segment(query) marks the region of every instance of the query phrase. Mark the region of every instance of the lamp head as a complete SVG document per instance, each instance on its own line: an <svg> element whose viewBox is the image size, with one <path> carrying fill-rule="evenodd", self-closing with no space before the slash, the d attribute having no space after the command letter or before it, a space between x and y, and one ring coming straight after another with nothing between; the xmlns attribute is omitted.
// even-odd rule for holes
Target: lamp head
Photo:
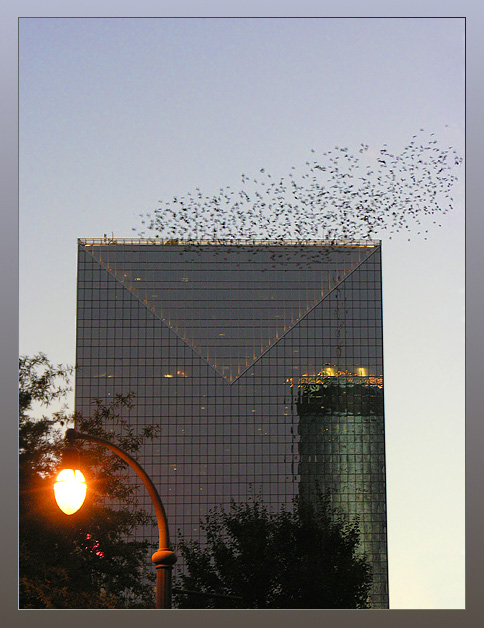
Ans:
<svg viewBox="0 0 484 628"><path fill-rule="evenodd" d="M67 439L67 445L64 449L62 456L60 471L56 479L54 486L55 499L60 509L66 514L70 515L75 513L82 505L86 495L87 487L84 476L80 470L80 457L79 452L73 444L73 440L72 436L73 430L68 430Z"/></svg>

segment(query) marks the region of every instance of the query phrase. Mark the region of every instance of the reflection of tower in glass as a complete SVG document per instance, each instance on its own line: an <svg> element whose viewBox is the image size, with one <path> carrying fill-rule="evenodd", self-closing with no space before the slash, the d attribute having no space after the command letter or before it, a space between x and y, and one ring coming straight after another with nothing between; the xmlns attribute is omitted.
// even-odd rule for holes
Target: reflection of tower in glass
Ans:
<svg viewBox="0 0 484 628"><path fill-rule="evenodd" d="M300 497L304 500L315 500L319 490L323 492L330 491L332 504L348 515L350 519L358 518L359 522L361 551L366 554L372 566L373 582L371 594L374 607L378 607L378 600L387 596L387 565L385 495L385 468L383 401L382 377L368 376L365 369L357 369L358 375L339 371L334 367L326 366L317 376L306 375L299 378L297 393L297 411L299 418L299 455Z"/></svg>
<svg viewBox="0 0 484 628"><path fill-rule="evenodd" d="M200 522L214 506L229 507L232 500L244 503L257 491L272 509L289 508L299 489L299 440L303 451L301 492L311 492L309 479L315 474L325 486L338 480L318 463L333 443L324 438L340 438L339 425L361 430L359 453L345 452L345 473L369 447L383 447L382 414L347 414L348 404L322 415L317 390L306 391L303 373L318 374L325 362L337 364L340 369L358 373L356 364L364 364L371 375L383 374L381 283L381 247L378 241L338 242L316 242L306 245L272 242L185 242L146 240L109 241L92 239L79 241L76 377L76 410L89 416L93 398L108 400L119 393L135 393L135 410L122 412L130 428L140 435L147 425L159 425L159 435L144 446L139 460L156 484L170 520L170 528L189 540L206 541ZM371 525L374 571L381 568L381 595L373 595L372 608L388 607L386 588L386 552L383 532L378 555L376 520L384 515L383 473L383 454L372 453L369 476L371 495L369 512L355 505L363 493L338 490L334 500L346 499L350 512L362 512L361 525ZM134 532L137 538L156 538L151 528L139 528ZM300 391L300 403L292 406L288 380L294 382L292 391ZM141 507L151 510L149 497L139 493ZM336 370L321 375L344 384ZM324 422L327 432L310 433ZM178 574L184 569L181 555L176 567ZM336 468L344 463L333 458L331 464ZM361 482L354 474L346 482Z"/></svg>

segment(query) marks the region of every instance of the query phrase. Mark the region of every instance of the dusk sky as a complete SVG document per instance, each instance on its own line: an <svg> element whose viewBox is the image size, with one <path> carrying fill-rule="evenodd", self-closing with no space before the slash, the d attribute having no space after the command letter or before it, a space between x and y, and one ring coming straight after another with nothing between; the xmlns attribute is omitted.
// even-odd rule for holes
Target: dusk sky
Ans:
<svg viewBox="0 0 484 628"><path fill-rule="evenodd" d="M356 152L361 143L400 152L421 127L464 156L464 20L444 18L266 19L20 19L19 81L20 159L20 353L30 355L43 351L54 363L75 363L76 240L81 237L134 237L141 228L139 214L154 211L163 200L200 188L207 195L239 182L242 173L255 176L262 167L279 177L304 164L313 149L318 153L343 145ZM459 167L453 211L427 226L427 241L414 230L393 236L382 234L385 385L390 608L464 608L464 166Z"/></svg>

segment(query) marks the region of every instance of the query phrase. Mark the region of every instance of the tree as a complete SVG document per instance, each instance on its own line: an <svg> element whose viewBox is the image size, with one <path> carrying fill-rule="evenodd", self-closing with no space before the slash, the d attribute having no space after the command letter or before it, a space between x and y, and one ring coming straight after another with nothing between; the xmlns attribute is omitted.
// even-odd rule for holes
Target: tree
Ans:
<svg viewBox="0 0 484 628"><path fill-rule="evenodd" d="M351 523L329 506L329 497L320 495L316 506L295 499L293 511L283 510L272 514L259 498L246 503L232 503L228 512L220 508L212 510L203 522L202 529L206 535L206 548L196 541L180 541L178 548L186 564L186 574L180 577L182 590L242 597L241 601L190 594L177 594L176 598L180 608L322 608L326 609L369 608L368 595L371 584L370 567L365 557L358 552L359 534L357 523Z"/></svg>
<svg viewBox="0 0 484 628"><path fill-rule="evenodd" d="M129 539L136 526L151 524L151 516L136 507L136 485L129 482L126 464L102 447L86 445L82 448L82 460L90 488L83 507L73 515L64 515L56 505L53 493L53 482L63 443L63 428L71 419L64 409L54 412L51 417L34 418L30 415L36 402L48 407L63 399L69 389L70 368L53 365L44 354L20 358L19 381L19 483L20 487L19 508L19 604L21 608L133 608L154 606L153 573L147 567L151 546L148 542ZM138 451L144 438L152 436L154 429L148 428L140 435L135 435L121 416L123 410L132 407L132 395L118 396L109 405L94 399L92 417L75 416L77 429L111 440L133 455ZM116 508L105 502L105 496L119 504ZM114 427L109 431L105 429L106 422Z"/></svg>

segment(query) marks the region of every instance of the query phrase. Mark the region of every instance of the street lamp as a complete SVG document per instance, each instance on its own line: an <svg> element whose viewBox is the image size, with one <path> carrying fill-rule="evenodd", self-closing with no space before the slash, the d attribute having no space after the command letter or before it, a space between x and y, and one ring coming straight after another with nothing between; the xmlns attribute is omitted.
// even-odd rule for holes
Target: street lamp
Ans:
<svg viewBox="0 0 484 628"><path fill-rule="evenodd" d="M66 440L67 446L63 454L62 468L58 476L54 487L55 497L58 504L62 511L69 515L74 513L82 506L86 493L86 484L83 475L79 469L79 454L73 443L76 439L89 441L103 446L112 451L125 461L136 473L140 478L148 491L154 507L157 519L159 532L159 549L151 556L157 571L156 596L156 608L171 608L171 577L172 567L177 559L175 554L170 547L168 525L165 511L158 493L152 481L141 466L128 454L118 447L110 442L95 436L79 432L74 429L67 429L66 434Z"/></svg>

